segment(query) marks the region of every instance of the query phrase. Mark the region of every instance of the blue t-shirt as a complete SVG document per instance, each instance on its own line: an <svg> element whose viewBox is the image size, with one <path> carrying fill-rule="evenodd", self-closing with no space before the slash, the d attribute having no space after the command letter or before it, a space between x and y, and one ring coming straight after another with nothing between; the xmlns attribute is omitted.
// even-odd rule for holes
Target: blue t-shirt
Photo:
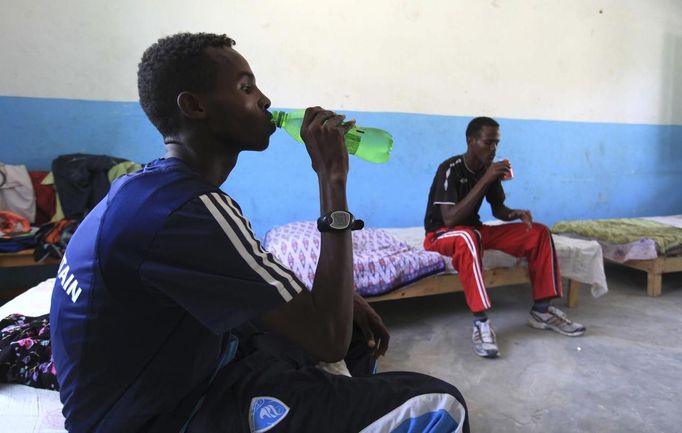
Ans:
<svg viewBox="0 0 682 433"><path fill-rule="evenodd" d="M113 432L130 432L180 428L207 387L225 349L230 330L291 299L305 287L296 276L263 250L234 200L203 179L179 159L170 158L155 161L139 172L119 178L112 186L108 194L86 217L70 241L58 270L50 312L53 352L67 429L74 431Z"/></svg>

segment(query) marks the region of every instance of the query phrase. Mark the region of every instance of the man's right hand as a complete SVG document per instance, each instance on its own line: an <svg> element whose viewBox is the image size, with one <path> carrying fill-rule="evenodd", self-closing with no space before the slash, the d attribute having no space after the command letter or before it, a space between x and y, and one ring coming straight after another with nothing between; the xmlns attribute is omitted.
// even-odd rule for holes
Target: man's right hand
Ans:
<svg viewBox="0 0 682 433"><path fill-rule="evenodd" d="M503 161L495 162L490 165L486 171L481 179L484 183L488 184L500 179L509 173L511 169L511 164L506 160Z"/></svg>
<svg viewBox="0 0 682 433"><path fill-rule="evenodd" d="M313 169L320 176L326 176L332 179L345 181L348 171L348 155L344 141L344 136L355 124L355 120L344 123L345 116L317 107L308 107L305 113L301 129L301 135L311 159Z"/></svg>

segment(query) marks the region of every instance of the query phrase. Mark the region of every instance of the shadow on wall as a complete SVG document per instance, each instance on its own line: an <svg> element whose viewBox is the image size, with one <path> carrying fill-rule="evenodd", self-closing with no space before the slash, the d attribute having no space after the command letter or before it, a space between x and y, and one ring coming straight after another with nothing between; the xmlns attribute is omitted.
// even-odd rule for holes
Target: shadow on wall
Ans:
<svg viewBox="0 0 682 433"><path fill-rule="evenodd" d="M682 59L682 35L669 33L664 36L662 73L661 81L661 118L670 119L671 125L659 128L657 144L657 172L662 179L671 178L669 196L672 201L679 197L679 180L682 176ZM644 206L657 205L651 196Z"/></svg>
<svg viewBox="0 0 682 433"><path fill-rule="evenodd" d="M664 46L663 65L661 69L664 72L661 80L661 93L664 97L662 99L663 106L661 108L663 117L671 119L671 123L676 123L682 119L682 36L674 34L666 34L664 42Z"/></svg>

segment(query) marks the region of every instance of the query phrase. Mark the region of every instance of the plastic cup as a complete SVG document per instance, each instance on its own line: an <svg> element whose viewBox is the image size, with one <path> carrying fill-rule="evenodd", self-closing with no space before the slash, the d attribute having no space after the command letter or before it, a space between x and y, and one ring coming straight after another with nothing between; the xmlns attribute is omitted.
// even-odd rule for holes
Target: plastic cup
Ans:
<svg viewBox="0 0 682 433"><path fill-rule="evenodd" d="M503 181L505 181L513 179L513 170L512 170L510 161L507 159L499 159L495 162L505 162L509 164L510 165L509 170L501 179Z"/></svg>

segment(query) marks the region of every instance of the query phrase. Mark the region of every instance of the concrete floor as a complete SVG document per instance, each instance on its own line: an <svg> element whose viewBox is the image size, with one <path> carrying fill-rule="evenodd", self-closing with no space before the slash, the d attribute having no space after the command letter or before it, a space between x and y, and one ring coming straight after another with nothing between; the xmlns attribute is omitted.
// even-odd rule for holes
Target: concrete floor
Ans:
<svg viewBox="0 0 682 433"><path fill-rule="evenodd" d="M587 333L581 337L566 337L550 331L535 330L525 325L530 302L530 288L524 285L494 288L489 291L493 307L489 314L496 332L502 357L497 359L482 359L473 353L471 341L471 318L461 293L387 302L374 305L391 331L390 351L379 362L380 371L405 370L426 373L455 384L465 396L470 412L472 432L480 433L535 432L575 432L622 433L626 432L677 433L682 431L682 273L668 274L663 278L663 296L656 298L646 297L646 273L614 265L606 265L609 293L600 298L592 298L587 287L581 288L579 305L569 310L562 299L553 303L568 313L570 318L587 326Z"/></svg>

